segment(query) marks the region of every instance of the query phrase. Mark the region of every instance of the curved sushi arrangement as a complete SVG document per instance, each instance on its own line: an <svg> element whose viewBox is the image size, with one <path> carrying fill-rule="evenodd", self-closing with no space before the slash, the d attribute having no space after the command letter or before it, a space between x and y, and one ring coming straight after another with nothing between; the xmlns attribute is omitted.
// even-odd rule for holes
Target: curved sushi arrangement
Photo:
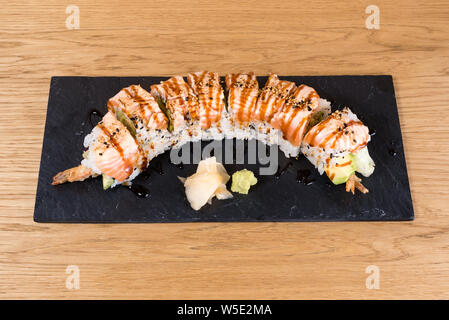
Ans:
<svg viewBox="0 0 449 320"><path fill-rule="evenodd" d="M175 76L159 84L151 85L150 93L138 85L133 85L123 89L107 102L107 112L102 119L85 138L83 158L79 166L62 171L53 177L53 185L83 180L102 175L104 190L120 184L130 184L133 179L148 167L150 160L172 148L177 148L188 142L224 139L257 139L269 145L277 144L287 157L295 157L302 153L317 169L320 174L325 173L335 185L346 183L346 191L368 193L356 173L368 177L374 172L374 163L369 154L367 145L370 140L369 130L348 107L331 114L330 102L321 98L313 87L279 79L276 74L270 74L264 87L260 89L254 73L226 74L224 91L218 73L204 71L187 74L186 80L181 76Z"/></svg>

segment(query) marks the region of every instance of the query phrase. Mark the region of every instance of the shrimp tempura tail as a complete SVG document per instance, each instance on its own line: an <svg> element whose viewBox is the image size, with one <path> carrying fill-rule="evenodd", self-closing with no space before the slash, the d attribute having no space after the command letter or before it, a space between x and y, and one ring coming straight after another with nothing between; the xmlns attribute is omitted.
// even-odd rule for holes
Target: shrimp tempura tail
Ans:
<svg viewBox="0 0 449 320"><path fill-rule="evenodd" d="M346 182L346 192L352 192L352 194L354 194L356 189L363 193L364 194L368 193L370 191L361 183L361 179L359 178L354 174L349 177L349 178Z"/></svg>
<svg viewBox="0 0 449 320"><path fill-rule="evenodd" d="M65 183L67 182L82 181L92 176L96 176L92 170L82 165L79 165L79 166L65 170L59 173L53 177L52 185L56 185Z"/></svg>

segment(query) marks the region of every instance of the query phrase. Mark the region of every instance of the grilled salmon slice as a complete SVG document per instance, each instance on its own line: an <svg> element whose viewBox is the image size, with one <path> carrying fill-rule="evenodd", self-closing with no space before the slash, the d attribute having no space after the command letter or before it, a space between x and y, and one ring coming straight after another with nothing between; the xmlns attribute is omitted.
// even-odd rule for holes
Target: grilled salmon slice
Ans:
<svg viewBox="0 0 449 320"><path fill-rule="evenodd" d="M143 153L135 139L128 130L115 116L112 112L107 112L101 121L97 124L98 134L95 144L88 151L94 153L96 165L101 172L121 182L130 176L134 169L138 167L141 168L146 167L146 161L142 159Z"/></svg>
<svg viewBox="0 0 449 320"><path fill-rule="evenodd" d="M349 109L345 108L343 110L332 113L327 119L322 121L310 129L304 138L304 142L312 147L316 147L335 150L339 152L354 152L366 146L370 138L369 130Z"/></svg>
<svg viewBox="0 0 449 320"><path fill-rule="evenodd" d="M118 182L122 182L132 174L135 168L145 168L147 164L143 151L129 131L116 117L110 110L91 132L92 139L89 144L88 157L92 162L91 164L86 163L63 171L54 176L51 184L55 185L69 182L82 181L90 177L95 177L100 173L116 179ZM90 167L96 167L95 171Z"/></svg>
<svg viewBox="0 0 449 320"><path fill-rule="evenodd" d="M259 90L258 82L254 73L252 72L246 74L244 73L230 74L226 75L226 85L228 92L228 105L232 112L233 119L236 123L244 126L249 124L251 120L251 116L256 106Z"/></svg>
<svg viewBox="0 0 449 320"><path fill-rule="evenodd" d="M305 85L301 85L294 90L294 91L286 100L282 102L278 112L273 117L270 122L273 127L282 131L284 138L290 142L294 146L300 146L308 124L315 110L317 110L319 106L320 97L314 89Z"/></svg>
<svg viewBox="0 0 449 320"><path fill-rule="evenodd" d="M186 120L198 120L198 99L190 86L184 80L182 76L175 76L159 84L151 86L151 93L157 98L162 100L166 105L167 112L174 129L181 128L186 124Z"/></svg>
<svg viewBox="0 0 449 320"><path fill-rule="evenodd" d="M220 84L220 79L218 73L216 73L205 71L188 74L187 81L195 94L198 98L198 116L201 129L209 129L211 125L217 122L221 119L223 109L225 108L223 88Z"/></svg>
<svg viewBox="0 0 449 320"><path fill-rule="evenodd" d="M119 109L127 115L133 122L136 127L142 126L142 125L149 129L155 129L166 130L168 126L168 121L165 115L160 108L155 98L147 91L139 85L132 85L123 89L108 101L107 106L109 111L115 112Z"/></svg>
<svg viewBox="0 0 449 320"><path fill-rule="evenodd" d="M296 88L296 84L293 82L283 80L279 80L279 78L276 74L270 73L269 77L265 85L260 94L256 105L255 110L252 114L252 120L254 120L269 123L275 114L283 104L288 97L293 93Z"/></svg>

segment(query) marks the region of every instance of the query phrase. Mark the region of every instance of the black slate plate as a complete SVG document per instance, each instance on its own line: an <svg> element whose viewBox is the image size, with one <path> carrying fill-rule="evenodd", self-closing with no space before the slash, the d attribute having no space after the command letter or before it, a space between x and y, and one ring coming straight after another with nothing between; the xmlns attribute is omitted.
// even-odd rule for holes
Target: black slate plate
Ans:
<svg viewBox="0 0 449 320"><path fill-rule="evenodd" d="M345 193L343 185L333 187L325 175L320 176L310 163L302 156L297 159L287 159L279 152L279 163L281 167L290 161L294 164L278 179L273 176L258 176L259 182L247 195L234 194L234 199L219 201L215 199L212 205L206 205L198 212L191 209L186 199L183 185L178 181L177 176L189 176L196 170L196 165L186 165L181 169L170 163L168 151L153 161L162 163L164 175L153 172L149 179L138 178L134 181L151 189L151 197L143 199L138 198L127 188L121 187L105 192L99 178L56 186L50 184L52 178L57 172L80 164L84 137L91 129L88 119L90 109L106 110L106 101L122 88L132 84L139 84L148 90L150 85L166 79L161 77L52 77L51 84L35 207L34 220L38 222L151 222L244 221L369 221L412 220L414 216L393 84L392 76L291 76L284 79L313 86L323 98L333 101L332 110L347 104L374 133L369 144L370 153L376 164L376 170L371 177L363 179L363 183L371 192L366 195ZM307 186L296 181L296 169L310 169L315 182ZM258 173L258 165L233 164L225 166L229 174L246 167ZM260 77L261 86L265 83L267 77Z"/></svg>

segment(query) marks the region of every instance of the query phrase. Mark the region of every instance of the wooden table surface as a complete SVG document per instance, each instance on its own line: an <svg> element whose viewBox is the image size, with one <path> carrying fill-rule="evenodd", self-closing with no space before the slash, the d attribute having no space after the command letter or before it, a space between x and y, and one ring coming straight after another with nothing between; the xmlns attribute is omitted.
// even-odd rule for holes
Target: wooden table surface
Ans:
<svg viewBox="0 0 449 320"><path fill-rule="evenodd" d="M0 298L7 298L262 298L266 299L343 298L449 298L449 125L449 4L447 0L431 1L313 1L185 1L70 1L80 9L80 29L70 30L66 28L66 3L51 1L10 1L2 3L0 16L0 175ZM203 69L213 70L223 74L232 71L255 71L257 75L265 75L270 71L286 75L393 74L416 218L413 222L370 223L214 223L178 224L39 224L32 221L50 79L54 75L121 76L184 74ZM380 10L380 29L367 29L365 7L376 4ZM80 271L80 290L66 289L67 265L77 265ZM380 272L380 289L366 288L366 267L376 265Z"/></svg>

